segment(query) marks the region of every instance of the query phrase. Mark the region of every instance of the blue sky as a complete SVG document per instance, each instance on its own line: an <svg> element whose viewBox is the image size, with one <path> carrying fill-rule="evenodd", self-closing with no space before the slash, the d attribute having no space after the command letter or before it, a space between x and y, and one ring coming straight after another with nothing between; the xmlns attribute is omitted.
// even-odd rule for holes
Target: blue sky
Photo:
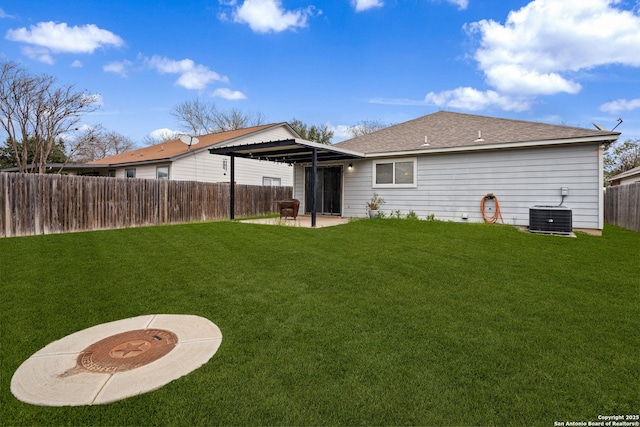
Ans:
<svg viewBox="0 0 640 427"><path fill-rule="evenodd" d="M175 1L113 0L13 0L0 2L0 53L4 58L20 62L33 74L45 73L101 97L101 109L82 120L88 126L100 124L141 144L146 136L161 129L181 130L169 110L178 104L195 98L214 103L222 110L234 108L264 115L266 122L283 122L296 118L310 125L327 125L335 131L334 143L346 138L346 129L366 119L395 124L441 110L446 110L591 128L593 121L611 130L622 117L621 140L640 138L640 0L213 0Z"/></svg>

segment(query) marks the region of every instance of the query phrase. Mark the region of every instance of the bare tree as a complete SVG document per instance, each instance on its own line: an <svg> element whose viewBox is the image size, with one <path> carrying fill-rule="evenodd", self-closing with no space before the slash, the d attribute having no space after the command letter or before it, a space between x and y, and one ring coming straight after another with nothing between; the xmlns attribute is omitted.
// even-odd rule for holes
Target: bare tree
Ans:
<svg viewBox="0 0 640 427"><path fill-rule="evenodd" d="M218 131L227 131L241 129L254 126L258 126L264 123L265 119L263 113L250 113L244 112L236 108L231 109L231 110L219 112L215 121Z"/></svg>
<svg viewBox="0 0 640 427"><path fill-rule="evenodd" d="M201 135L213 132L215 127L215 118L218 114L218 110L214 103L205 103L196 98L189 101L185 101L172 108L171 114L178 122L181 129L193 135Z"/></svg>
<svg viewBox="0 0 640 427"><path fill-rule="evenodd" d="M0 123L8 135L18 169L23 173L28 171L28 158L36 165L35 172L45 173L47 160L57 140L63 134L74 128L80 119L81 114L97 110L97 98L84 92L77 92L72 85L58 87L56 78L48 75L33 76L24 68L12 61L0 61ZM33 140L33 144L25 143Z"/></svg>
<svg viewBox="0 0 640 427"><path fill-rule="evenodd" d="M163 130L153 132L153 133L144 137L143 141L143 145L147 146L151 146L178 139L182 133L178 132L170 131L169 129ZM195 133L192 134L195 135Z"/></svg>
<svg viewBox="0 0 640 427"><path fill-rule="evenodd" d="M364 135L372 133L390 126L390 124L386 124L379 120L364 120L357 123L349 129L349 132L353 138Z"/></svg>
<svg viewBox="0 0 640 427"><path fill-rule="evenodd" d="M218 132L240 129L252 126L257 126L263 124L265 119L261 113L247 113L235 108L227 111L220 111L213 102L208 103L195 98L191 100L183 102L177 105L171 110L171 114L178 122L181 129L193 135L201 135Z"/></svg>
<svg viewBox="0 0 640 427"><path fill-rule="evenodd" d="M72 159L77 162L83 163L104 158L110 156L120 154L135 148L134 142L129 138L114 131L108 131L101 125L86 128L73 143L71 155Z"/></svg>

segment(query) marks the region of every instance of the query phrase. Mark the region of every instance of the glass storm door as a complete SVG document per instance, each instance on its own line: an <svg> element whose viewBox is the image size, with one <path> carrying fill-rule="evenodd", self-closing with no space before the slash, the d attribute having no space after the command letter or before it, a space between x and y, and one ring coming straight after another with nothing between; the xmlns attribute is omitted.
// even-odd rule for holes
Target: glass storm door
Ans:
<svg viewBox="0 0 640 427"><path fill-rule="evenodd" d="M342 166L334 166L332 167L317 167L316 197L316 213L324 215L341 215ZM312 168L308 167L305 170L305 213L311 213L312 200L311 196Z"/></svg>

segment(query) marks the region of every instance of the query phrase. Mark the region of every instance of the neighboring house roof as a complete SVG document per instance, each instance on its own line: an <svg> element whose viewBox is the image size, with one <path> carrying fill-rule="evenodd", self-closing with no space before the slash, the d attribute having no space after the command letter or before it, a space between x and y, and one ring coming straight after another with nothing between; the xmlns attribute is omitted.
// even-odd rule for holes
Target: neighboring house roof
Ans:
<svg viewBox="0 0 640 427"><path fill-rule="evenodd" d="M120 166L132 164L165 162L175 160L180 157L198 152L215 145L223 145L230 143L239 138L246 137L265 130L282 126L286 126L295 135L295 131L292 130L287 123L278 123L251 127L248 128L197 136L199 142L190 147L179 139L168 141L158 144L134 150L90 162L86 165L91 165L102 166L107 165L114 166L118 165Z"/></svg>
<svg viewBox="0 0 640 427"><path fill-rule="evenodd" d="M640 176L640 166L639 166L626 171L616 175L609 178L609 181L619 180L636 176Z"/></svg>
<svg viewBox="0 0 640 427"><path fill-rule="evenodd" d="M431 152L506 148L510 146L527 146L596 141L614 142L621 133L548 124L441 111L383 129L378 131L336 144L337 147L363 152L369 155L395 152L399 153L415 151Z"/></svg>

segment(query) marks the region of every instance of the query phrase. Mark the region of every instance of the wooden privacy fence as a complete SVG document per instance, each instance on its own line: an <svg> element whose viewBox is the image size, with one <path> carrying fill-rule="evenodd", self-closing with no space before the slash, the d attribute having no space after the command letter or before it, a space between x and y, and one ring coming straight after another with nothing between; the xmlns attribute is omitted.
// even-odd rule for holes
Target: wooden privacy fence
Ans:
<svg viewBox="0 0 640 427"><path fill-rule="evenodd" d="M51 175L0 173L0 237L7 237L119 228L200 221L209 221L229 218L229 204L230 192L228 183L207 183L201 182ZM275 212L277 200L292 197L292 187L285 187L236 185L235 204L236 217L262 215Z"/></svg>
<svg viewBox="0 0 640 427"><path fill-rule="evenodd" d="M605 193L605 207L604 205L605 221L608 223L620 226L631 230L640 231L640 182L635 182L630 184L607 187Z"/></svg>

